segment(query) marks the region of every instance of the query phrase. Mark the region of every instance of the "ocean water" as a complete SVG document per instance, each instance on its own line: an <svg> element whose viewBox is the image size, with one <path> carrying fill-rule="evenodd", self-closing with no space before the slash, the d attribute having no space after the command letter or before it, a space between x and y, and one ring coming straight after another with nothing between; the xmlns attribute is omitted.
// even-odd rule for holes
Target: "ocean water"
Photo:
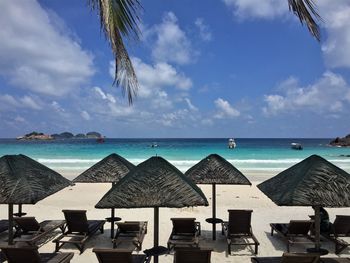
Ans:
<svg viewBox="0 0 350 263"><path fill-rule="evenodd" d="M117 153L136 165L150 157L156 155L164 157L179 169L184 172L203 158L212 153L220 154L243 172L247 171L277 173L291 166L312 154L318 154L350 173L350 148L341 148L328 146L330 139L246 139L242 138L235 139L238 148L232 149L227 148L228 138L223 139L106 139L104 143L99 143L94 140L88 139L45 141L17 141L13 139L0 139L0 156L8 154L24 154L61 173L79 174L106 156L112 153ZM292 150L289 145L293 142L300 142L304 148L302 151ZM152 143L156 143L159 147L151 148Z"/></svg>

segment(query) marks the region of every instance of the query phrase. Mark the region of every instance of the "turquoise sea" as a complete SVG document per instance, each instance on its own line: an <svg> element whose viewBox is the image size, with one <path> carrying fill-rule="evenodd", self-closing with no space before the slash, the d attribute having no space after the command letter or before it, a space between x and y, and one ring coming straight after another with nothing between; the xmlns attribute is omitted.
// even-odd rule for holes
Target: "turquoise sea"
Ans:
<svg viewBox="0 0 350 263"><path fill-rule="evenodd" d="M106 139L104 143L99 143L91 139L60 140L52 141L19 141L12 139L0 139L0 156L8 154L24 154L63 174L77 175L112 152L117 153L133 163L137 164L154 155L162 156L184 172L203 158L212 153L220 154L243 172L247 171L263 173L277 173L313 154L318 154L350 173L350 148L341 148L327 146L331 139L247 139L241 138L235 139L238 147L234 149L228 149L227 145L228 139L200 139ZM292 150L289 145L293 142L300 142L304 148L302 151ZM151 147L155 142L159 147Z"/></svg>

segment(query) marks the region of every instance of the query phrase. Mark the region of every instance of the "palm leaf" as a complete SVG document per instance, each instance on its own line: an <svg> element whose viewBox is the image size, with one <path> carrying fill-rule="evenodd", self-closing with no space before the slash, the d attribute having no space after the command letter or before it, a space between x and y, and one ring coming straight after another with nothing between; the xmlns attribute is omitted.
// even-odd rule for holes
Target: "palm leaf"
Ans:
<svg viewBox="0 0 350 263"><path fill-rule="evenodd" d="M322 21L322 19L318 13L316 9L316 7L313 1L314 0L288 0L289 8L299 19L302 24L306 24L311 34L319 41L320 41L320 30L316 20L321 21Z"/></svg>
<svg viewBox="0 0 350 263"><path fill-rule="evenodd" d="M116 84L122 88L123 95L127 94L129 103L132 104L133 100L137 94L137 91L139 86L133 66L123 41L123 37L139 39L140 31L138 26L139 18L138 13L141 7L139 0L87 0L93 10L98 10L100 19L101 27L106 37L109 41L114 55L116 64L115 71L115 79L113 84Z"/></svg>

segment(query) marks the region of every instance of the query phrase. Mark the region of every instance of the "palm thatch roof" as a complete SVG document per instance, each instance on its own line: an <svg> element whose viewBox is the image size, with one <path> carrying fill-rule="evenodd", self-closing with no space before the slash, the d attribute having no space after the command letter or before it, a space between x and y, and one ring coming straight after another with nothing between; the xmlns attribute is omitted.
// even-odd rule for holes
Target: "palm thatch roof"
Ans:
<svg viewBox="0 0 350 263"><path fill-rule="evenodd" d="M211 154L203 159L198 163L186 171L185 175L192 179L195 183L200 184L228 184L247 185L251 185L251 182L236 168L224 158L217 154Z"/></svg>
<svg viewBox="0 0 350 263"><path fill-rule="evenodd" d="M77 177L72 182L85 183L110 183L117 182L131 170L134 169L135 166L124 158L117 154L113 153L103 159L82 173Z"/></svg>
<svg viewBox="0 0 350 263"><path fill-rule="evenodd" d="M30 158L22 154L18 155L5 155L0 158L0 204L33 204L45 198L70 185L70 181L62 176L58 173Z"/></svg>
<svg viewBox="0 0 350 263"><path fill-rule="evenodd" d="M169 207L178 208L190 206L194 206L209 205L202 191L187 177L182 174L178 169L161 157L152 157L137 166L117 183L112 188L98 203L95 207L98 208L135 208L158 207Z"/></svg>
<svg viewBox="0 0 350 263"><path fill-rule="evenodd" d="M280 206L311 206L334 207L350 207L350 176L348 173L319 156L315 155L312 155L299 163L280 173L276 176L258 185L258 188L263 192L274 202Z"/></svg>

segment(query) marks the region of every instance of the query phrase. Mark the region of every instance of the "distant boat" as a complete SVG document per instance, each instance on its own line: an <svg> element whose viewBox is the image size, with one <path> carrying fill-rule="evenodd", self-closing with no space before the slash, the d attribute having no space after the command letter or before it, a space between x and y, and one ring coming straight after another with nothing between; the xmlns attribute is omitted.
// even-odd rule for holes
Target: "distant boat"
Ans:
<svg viewBox="0 0 350 263"><path fill-rule="evenodd" d="M154 148L158 147L157 143L155 142L151 144L151 147Z"/></svg>
<svg viewBox="0 0 350 263"><path fill-rule="evenodd" d="M303 148L303 146L299 143L291 143L291 148L295 150L302 150Z"/></svg>
<svg viewBox="0 0 350 263"><path fill-rule="evenodd" d="M232 138L231 137L228 141L228 148L230 149L232 149L236 148L236 144L234 139Z"/></svg>

